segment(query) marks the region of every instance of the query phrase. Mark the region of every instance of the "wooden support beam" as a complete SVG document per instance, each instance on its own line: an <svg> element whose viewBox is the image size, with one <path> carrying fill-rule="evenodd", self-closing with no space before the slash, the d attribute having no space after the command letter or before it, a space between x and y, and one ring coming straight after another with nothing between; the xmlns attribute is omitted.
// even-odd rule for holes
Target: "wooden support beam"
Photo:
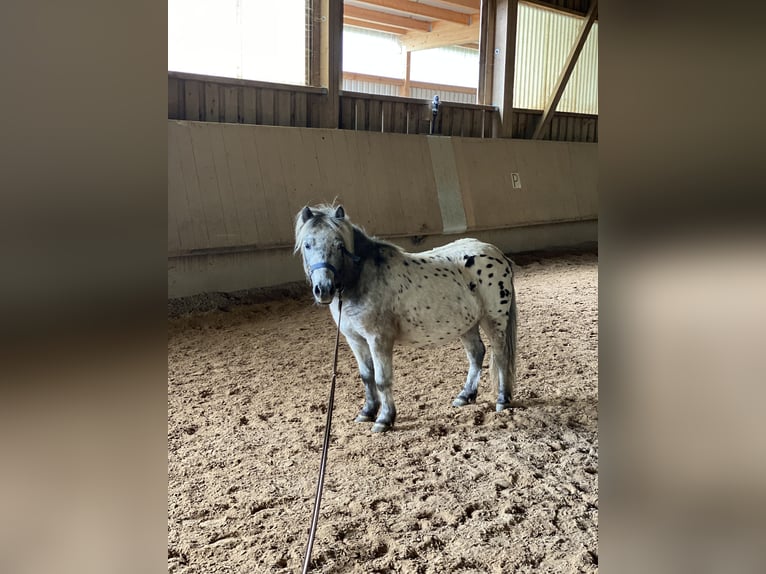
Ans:
<svg viewBox="0 0 766 574"><path fill-rule="evenodd" d="M343 0L319 0L319 14L314 14L320 21L319 32L320 62L319 84L327 89L327 97L322 100L320 112L320 127L333 128L338 128L340 119L340 92L342 85L342 36L344 9Z"/></svg>
<svg viewBox="0 0 766 574"><path fill-rule="evenodd" d="M434 22L431 33L419 32L410 32L400 37L400 42L405 49L409 51L413 51L460 44L477 42L479 37L480 30L478 18L473 21L469 26L460 25L449 22Z"/></svg>
<svg viewBox="0 0 766 574"><path fill-rule="evenodd" d="M481 0L480 25L479 48L479 79L477 93L477 103L489 105L492 100L492 81L494 54L495 18L495 4L494 0Z"/></svg>
<svg viewBox="0 0 766 574"><path fill-rule="evenodd" d="M406 59L405 78L401 96L408 97L410 96L410 87L411 65L411 52L407 50L406 55Z"/></svg>
<svg viewBox="0 0 766 574"><path fill-rule="evenodd" d="M478 12L480 9L481 0L440 0L440 2L457 6L474 10Z"/></svg>
<svg viewBox="0 0 766 574"><path fill-rule="evenodd" d="M431 23L426 21L404 16L399 16L379 11L366 9L353 6L345 6L345 15L352 18L400 27L425 32L431 32Z"/></svg>
<svg viewBox="0 0 766 574"><path fill-rule="evenodd" d="M387 25L378 23L355 19L355 18L344 17L344 24L350 26L381 31L398 35L402 35L407 33L407 29Z"/></svg>
<svg viewBox="0 0 766 574"><path fill-rule="evenodd" d="M590 6L586 17L582 25L577 38L571 50L563 69L559 76L553 91L546 103L542 116L534 132L532 139L540 139L552 117L564 91L594 22L597 12L598 4L598 0L591 0Z"/></svg>
<svg viewBox="0 0 766 574"><path fill-rule="evenodd" d="M311 86L320 86L321 82L320 69L321 37L321 24L319 16L321 12L321 0L308 0L310 9L306 11L306 22L307 44L308 48L306 56L306 76L307 84Z"/></svg>
<svg viewBox="0 0 766 574"><path fill-rule="evenodd" d="M449 21L460 24L466 25L470 25L471 16L465 13L433 6L419 2L414 2L410 0L358 0L366 4L387 8L414 15L423 16L439 20Z"/></svg>
<svg viewBox="0 0 766 574"><path fill-rule="evenodd" d="M492 104L498 107L499 112L496 116L492 131L494 137L508 138L512 137L513 100L515 69L515 59L518 13L518 0L491 0L488 4L489 11L494 3L495 23L494 45L492 55Z"/></svg>

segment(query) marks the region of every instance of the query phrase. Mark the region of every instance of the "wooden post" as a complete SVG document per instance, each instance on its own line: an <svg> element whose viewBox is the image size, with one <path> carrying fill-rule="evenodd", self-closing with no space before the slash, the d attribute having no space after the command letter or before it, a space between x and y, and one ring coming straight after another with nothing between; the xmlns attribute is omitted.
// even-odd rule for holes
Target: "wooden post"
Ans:
<svg viewBox="0 0 766 574"><path fill-rule="evenodd" d="M321 34L321 0L308 0L309 9L306 15L306 31L307 37L306 44L308 48L306 55L306 81L307 85L317 87L321 85L320 70Z"/></svg>
<svg viewBox="0 0 766 574"><path fill-rule="evenodd" d="M320 113L320 127L333 128L339 128L340 108L340 93L342 78L342 41L343 19L343 0L319 0L320 13L314 17L319 19L319 81L321 86L326 87L328 91L327 96L323 98Z"/></svg>
<svg viewBox="0 0 766 574"><path fill-rule="evenodd" d="M587 38L590 30L596 18L597 10L598 0L591 0L589 9L576 40L572 48L562 71L558 79L554 89L548 100L544 109L543 114L534 132L532 139L540 139L543 133L550 121L561 98Z"/></svg>
<svg viewBox="0 0 766 574"><path fill-rule="evenodd" d="M406 64L404 85L403 86L401 95L404 97L410 97L410 83L411 61L411 51L407 50L406 55Z"/></svg>
<svg viewBox="0 0 766 574"><path fill-rule="evenodd" d="M493 137L512 138L513 97L515 68L515 59L518 12L518 0L489 0L488 9L495 3L495 22L494 45L493 53L488 55L488 60L492 60L491 90L492 98L492 105L498 106L499 112L496 116L496 122L493 126Z"/></svg>
<svg viewBox="0 0 766 574"><path fill-rule="evenodd" d="M496 4L495 0L481 0L479 48L479 79L477 93L477 103L484 105L491 105L492 97L492 80L494 56L495 16Z"/></svg>

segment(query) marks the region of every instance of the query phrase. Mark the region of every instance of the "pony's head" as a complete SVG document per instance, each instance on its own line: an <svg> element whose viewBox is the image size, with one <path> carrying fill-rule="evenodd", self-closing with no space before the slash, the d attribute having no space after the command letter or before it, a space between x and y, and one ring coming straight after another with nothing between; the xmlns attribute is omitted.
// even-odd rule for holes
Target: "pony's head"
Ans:
<svg viewBox="0 0 766 574"><path fill-rule="evenodd" d="M353 249L353 228L346 216L342 206L304 207L296 216L294 253L300 251L303 259L305 273L312 288L312 292L316 302L322 304L329 304L342 284L342 279L346 265L350 265Z"/></svg>

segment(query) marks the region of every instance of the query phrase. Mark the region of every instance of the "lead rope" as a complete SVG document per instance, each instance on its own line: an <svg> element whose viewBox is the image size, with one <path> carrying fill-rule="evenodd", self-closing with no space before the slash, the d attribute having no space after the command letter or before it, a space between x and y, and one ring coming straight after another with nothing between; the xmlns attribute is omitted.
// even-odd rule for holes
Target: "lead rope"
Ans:
<svg viewBox="0 0 766 574"><path fill-rule="evenodd" d="M306 574L308 571L319 514L329 445L334 399L335 386L337 374L337 366L340 330L342 307L342 296L339 290L338 297L338 325L336 337L333 366L333 371L329 396L325 429L321 458L320 466L312 518L302 571L302 574Z"/></svg>

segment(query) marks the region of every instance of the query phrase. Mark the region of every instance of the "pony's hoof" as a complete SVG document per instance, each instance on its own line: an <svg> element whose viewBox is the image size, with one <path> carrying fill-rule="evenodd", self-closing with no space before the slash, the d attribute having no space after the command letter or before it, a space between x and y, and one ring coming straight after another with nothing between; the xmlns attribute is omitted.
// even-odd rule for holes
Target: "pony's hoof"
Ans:
<svg viewBox="0 0 766 574"><path fill-rule="evenodd" d="M472 398L466 398L459 396L453 400L452 405L454 407L462 407L468 404L472 404L475 403L475 398L471 399Z"/></svg>
<svg viewBox="0 0 766 574"><path fill-rule="evenodd" d="M372 422L375 420L374 417L360 413L354 420L354 422L361 423Z"/></svg>
<svg viewBox="0 0 766 574"><path fill-rule="evenodd" d="M386 432L392 429L392 425L383 423L375 423L372 428L372 432L375 433Z"/></svg>
<svg viewBox="0 0 766 574"><path fill-rule="evenodd" d="M513 407L512 406L510 402L506 402L508 403L496 403L496 412L501 412L504 410L509 410Z"/></svg>

